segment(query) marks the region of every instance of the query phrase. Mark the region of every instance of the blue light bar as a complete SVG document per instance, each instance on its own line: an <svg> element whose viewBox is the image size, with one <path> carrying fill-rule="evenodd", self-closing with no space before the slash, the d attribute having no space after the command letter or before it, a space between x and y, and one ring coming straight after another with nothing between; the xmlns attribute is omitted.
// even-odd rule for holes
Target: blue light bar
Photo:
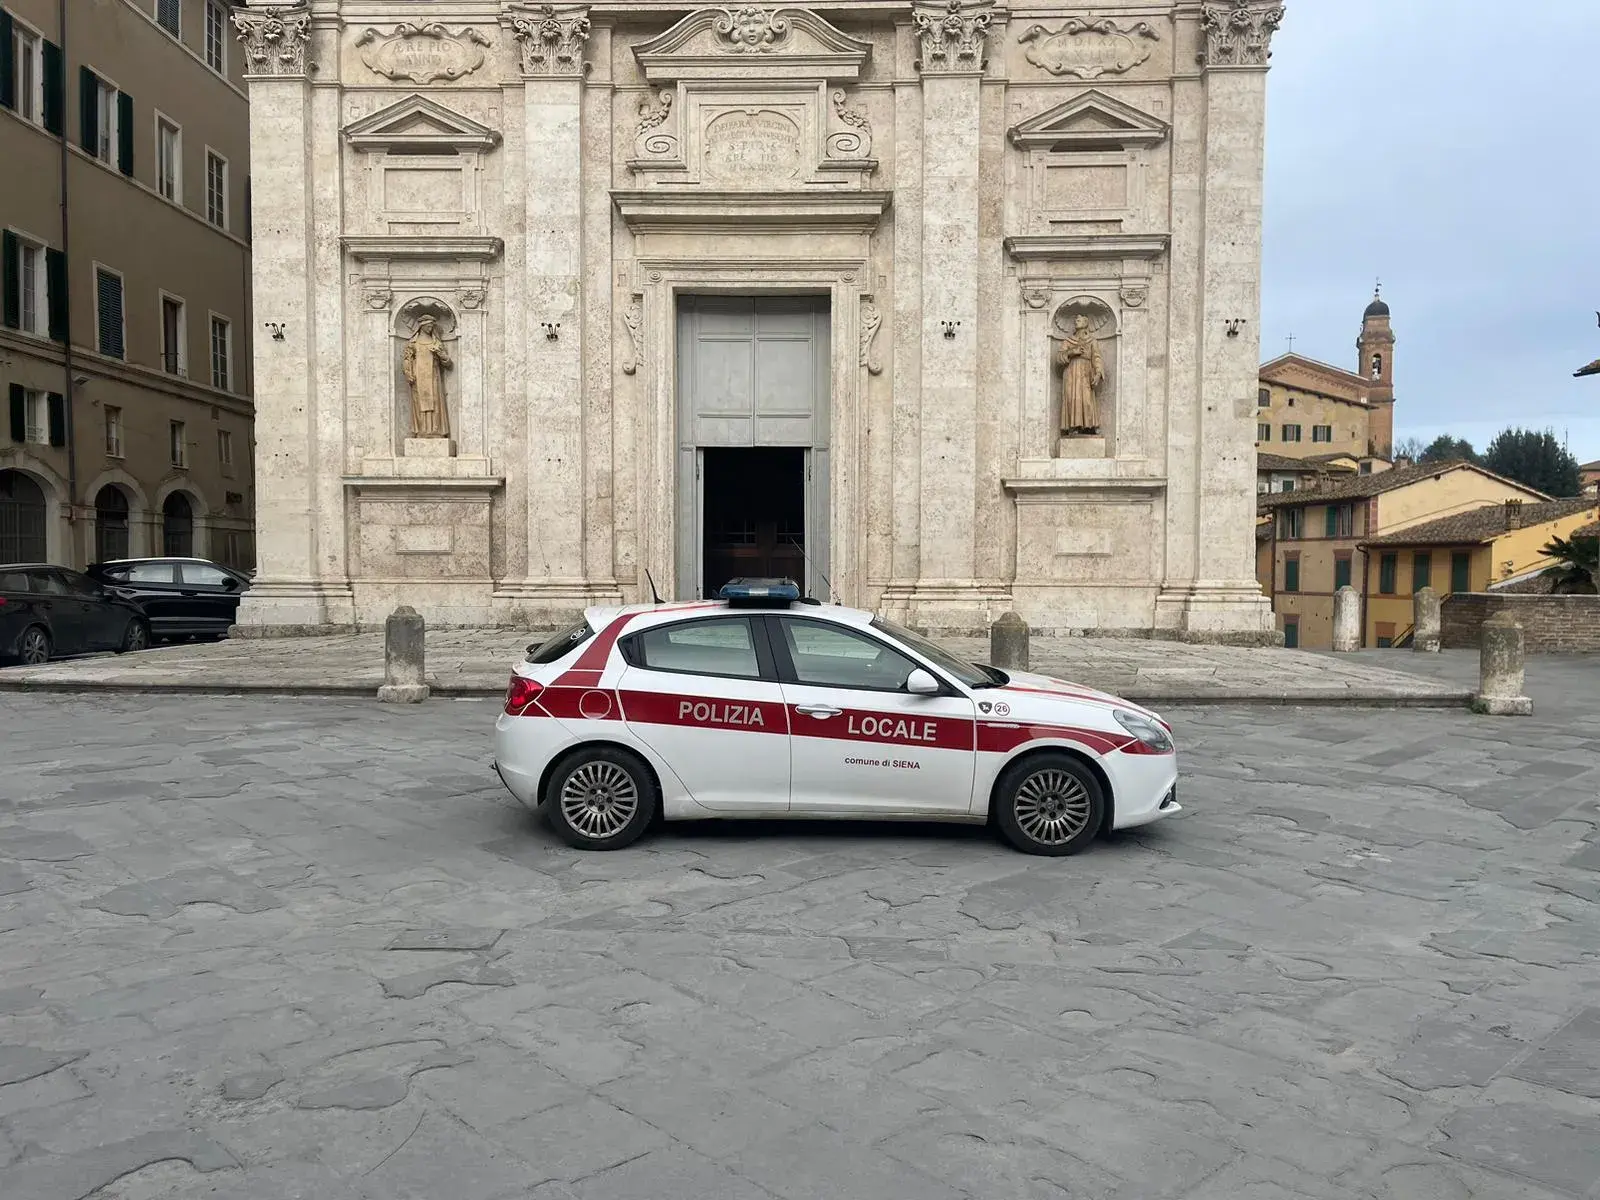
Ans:
<svg viewBox="0 0 1600 1200"><path fill-rule="evenodd" d="M740 578L729 581L719 589L718 597L732 604L785 606L800 600L800 589L794 581L784 578Z"/></svg>

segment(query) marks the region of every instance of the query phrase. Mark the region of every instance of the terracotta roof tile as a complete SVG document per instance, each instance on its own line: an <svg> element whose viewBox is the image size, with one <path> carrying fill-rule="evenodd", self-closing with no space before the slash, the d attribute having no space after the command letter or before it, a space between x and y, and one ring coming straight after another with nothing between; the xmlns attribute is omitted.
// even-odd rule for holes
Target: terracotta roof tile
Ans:
<svg viewBox="0 0 1600 1200"><path fill-rule="evenodd" d="M1420 545L1475 544L1489 541L1506 531L1506 512L1504 503L1495 503L1420 524L1366 541L1362 545ZM1522 528L1534 527L1582 512L1595 503L1586 497L1537 503L1524 503L1521 510Z"/></svg>
<svg viewBox="0 0 1600 1200"><path fill-rule="evenodd" d="M1304 505L1365 498L1396 490L1409 484L1441 475L1456 469L1468 469L1515 486L1524 486L1462 461L1419 464L1366 475L1344 475L1331 481L1329 486L1286 493L1261 494L1257 499L1261 508L1275 508L1290 505ZM1531 498L1548 499L1539 493L1527 488Z"/></svg>

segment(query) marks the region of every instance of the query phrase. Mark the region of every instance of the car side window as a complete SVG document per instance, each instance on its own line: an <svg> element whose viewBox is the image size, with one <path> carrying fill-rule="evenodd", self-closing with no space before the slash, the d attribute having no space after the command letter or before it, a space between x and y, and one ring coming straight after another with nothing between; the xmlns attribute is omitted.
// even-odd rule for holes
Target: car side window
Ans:
<svg viewBox="0 0 1600 1200"><path fill-rule="evenodd" d="M66 583L56 572L50 571L30 572L31 591L48 595L61 596L67 596L72 594Z"/></svg>
<svg viewBox="0 0 1600 1200"><path fill-rule="evenodd" d="M701 620L645 630L632 638L635 662L645 669L759 680L762 676L750 620L744 617Z"/></svg>
<svg viewBox="0 0 1600 1200"><path fill-rule="evenodd" d="M779 621L797 682L807 685L885 691L904 691L909 674L918 667L916 663L876 639L833 624L780 617Z"/></svg>
<svg viewBox="0 0 1600 1200"><path fill-rule="evenodd" d="M0 591L17 592L25 593L30 591L29 580L26 573L17 571L0 572Z"/></svg>
<svg viewBox="0 0 1600 1200"><path fill-rule="evenodd" d="M178 565L183 583L189 585L221 588L227 583L229 576L219 568L208 564L196 563L183 563Z"/></svg>
<svg viewBox="0 0 1600 1200"><path fill-rule="evenodd" d="M176 564L170 563L151 562L134 564L127 568L127 582L141 584L172 584L176 582Z"/></svg>
<svg viewBox="0 0 1600 1200"><path fill-rule="evenodd" d="M81 599L97 599L102 595L103 589L98 583L86 576L77 572L63 571L61 575L69 593Z"/></svg>

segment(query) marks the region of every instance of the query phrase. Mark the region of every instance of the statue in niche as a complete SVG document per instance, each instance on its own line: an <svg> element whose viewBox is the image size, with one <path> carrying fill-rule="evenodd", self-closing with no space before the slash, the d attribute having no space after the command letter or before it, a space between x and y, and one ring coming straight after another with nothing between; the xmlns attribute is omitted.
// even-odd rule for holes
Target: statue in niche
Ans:
<svg viewBox="0 0 1600 1200"><path fill-rule="evenodd" d="M1099 434L1101 421L1098 392L1106 380L1105 364L1099 341L1087 316L1081 313L1076 316L1071 334L1059 339L1054 354L1054 365L1061 373L1062 386L1060 428L1063 436L1093 436Z"/></svg>
<svg viewBox="0 0 1600 1200"><path fill-rule="evenodd" d="M438 334L436 317L424 314L417 320L412 337L405 343L402 362L404 375L411 390L412 412L411 436L415 438L448 438L451 433L446 399L445 372L454 365L444 343Z"/></svg>

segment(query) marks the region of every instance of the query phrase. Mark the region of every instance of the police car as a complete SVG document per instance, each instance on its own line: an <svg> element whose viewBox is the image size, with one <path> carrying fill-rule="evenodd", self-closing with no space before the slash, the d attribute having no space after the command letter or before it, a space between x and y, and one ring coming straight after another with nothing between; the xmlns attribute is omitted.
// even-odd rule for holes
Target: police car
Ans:
<svg viewBox="0 0 1600 1200"><path fill-rule="evenodd" d="M1170 726L1156 714L1111 696L1045 677L969 663L918 634L868 612L806 600L789 580L734 580L713 601L589 609L583 621L536 647L515 667L496 727L495 769L516 799L543 812L565 842L588 850L615 850L636 841L658 815L667 820L776 817L989 822L1017 849L1042 856L1075 854L1104 830L1142 825L1178 813L1176 756Z"/></svg>

